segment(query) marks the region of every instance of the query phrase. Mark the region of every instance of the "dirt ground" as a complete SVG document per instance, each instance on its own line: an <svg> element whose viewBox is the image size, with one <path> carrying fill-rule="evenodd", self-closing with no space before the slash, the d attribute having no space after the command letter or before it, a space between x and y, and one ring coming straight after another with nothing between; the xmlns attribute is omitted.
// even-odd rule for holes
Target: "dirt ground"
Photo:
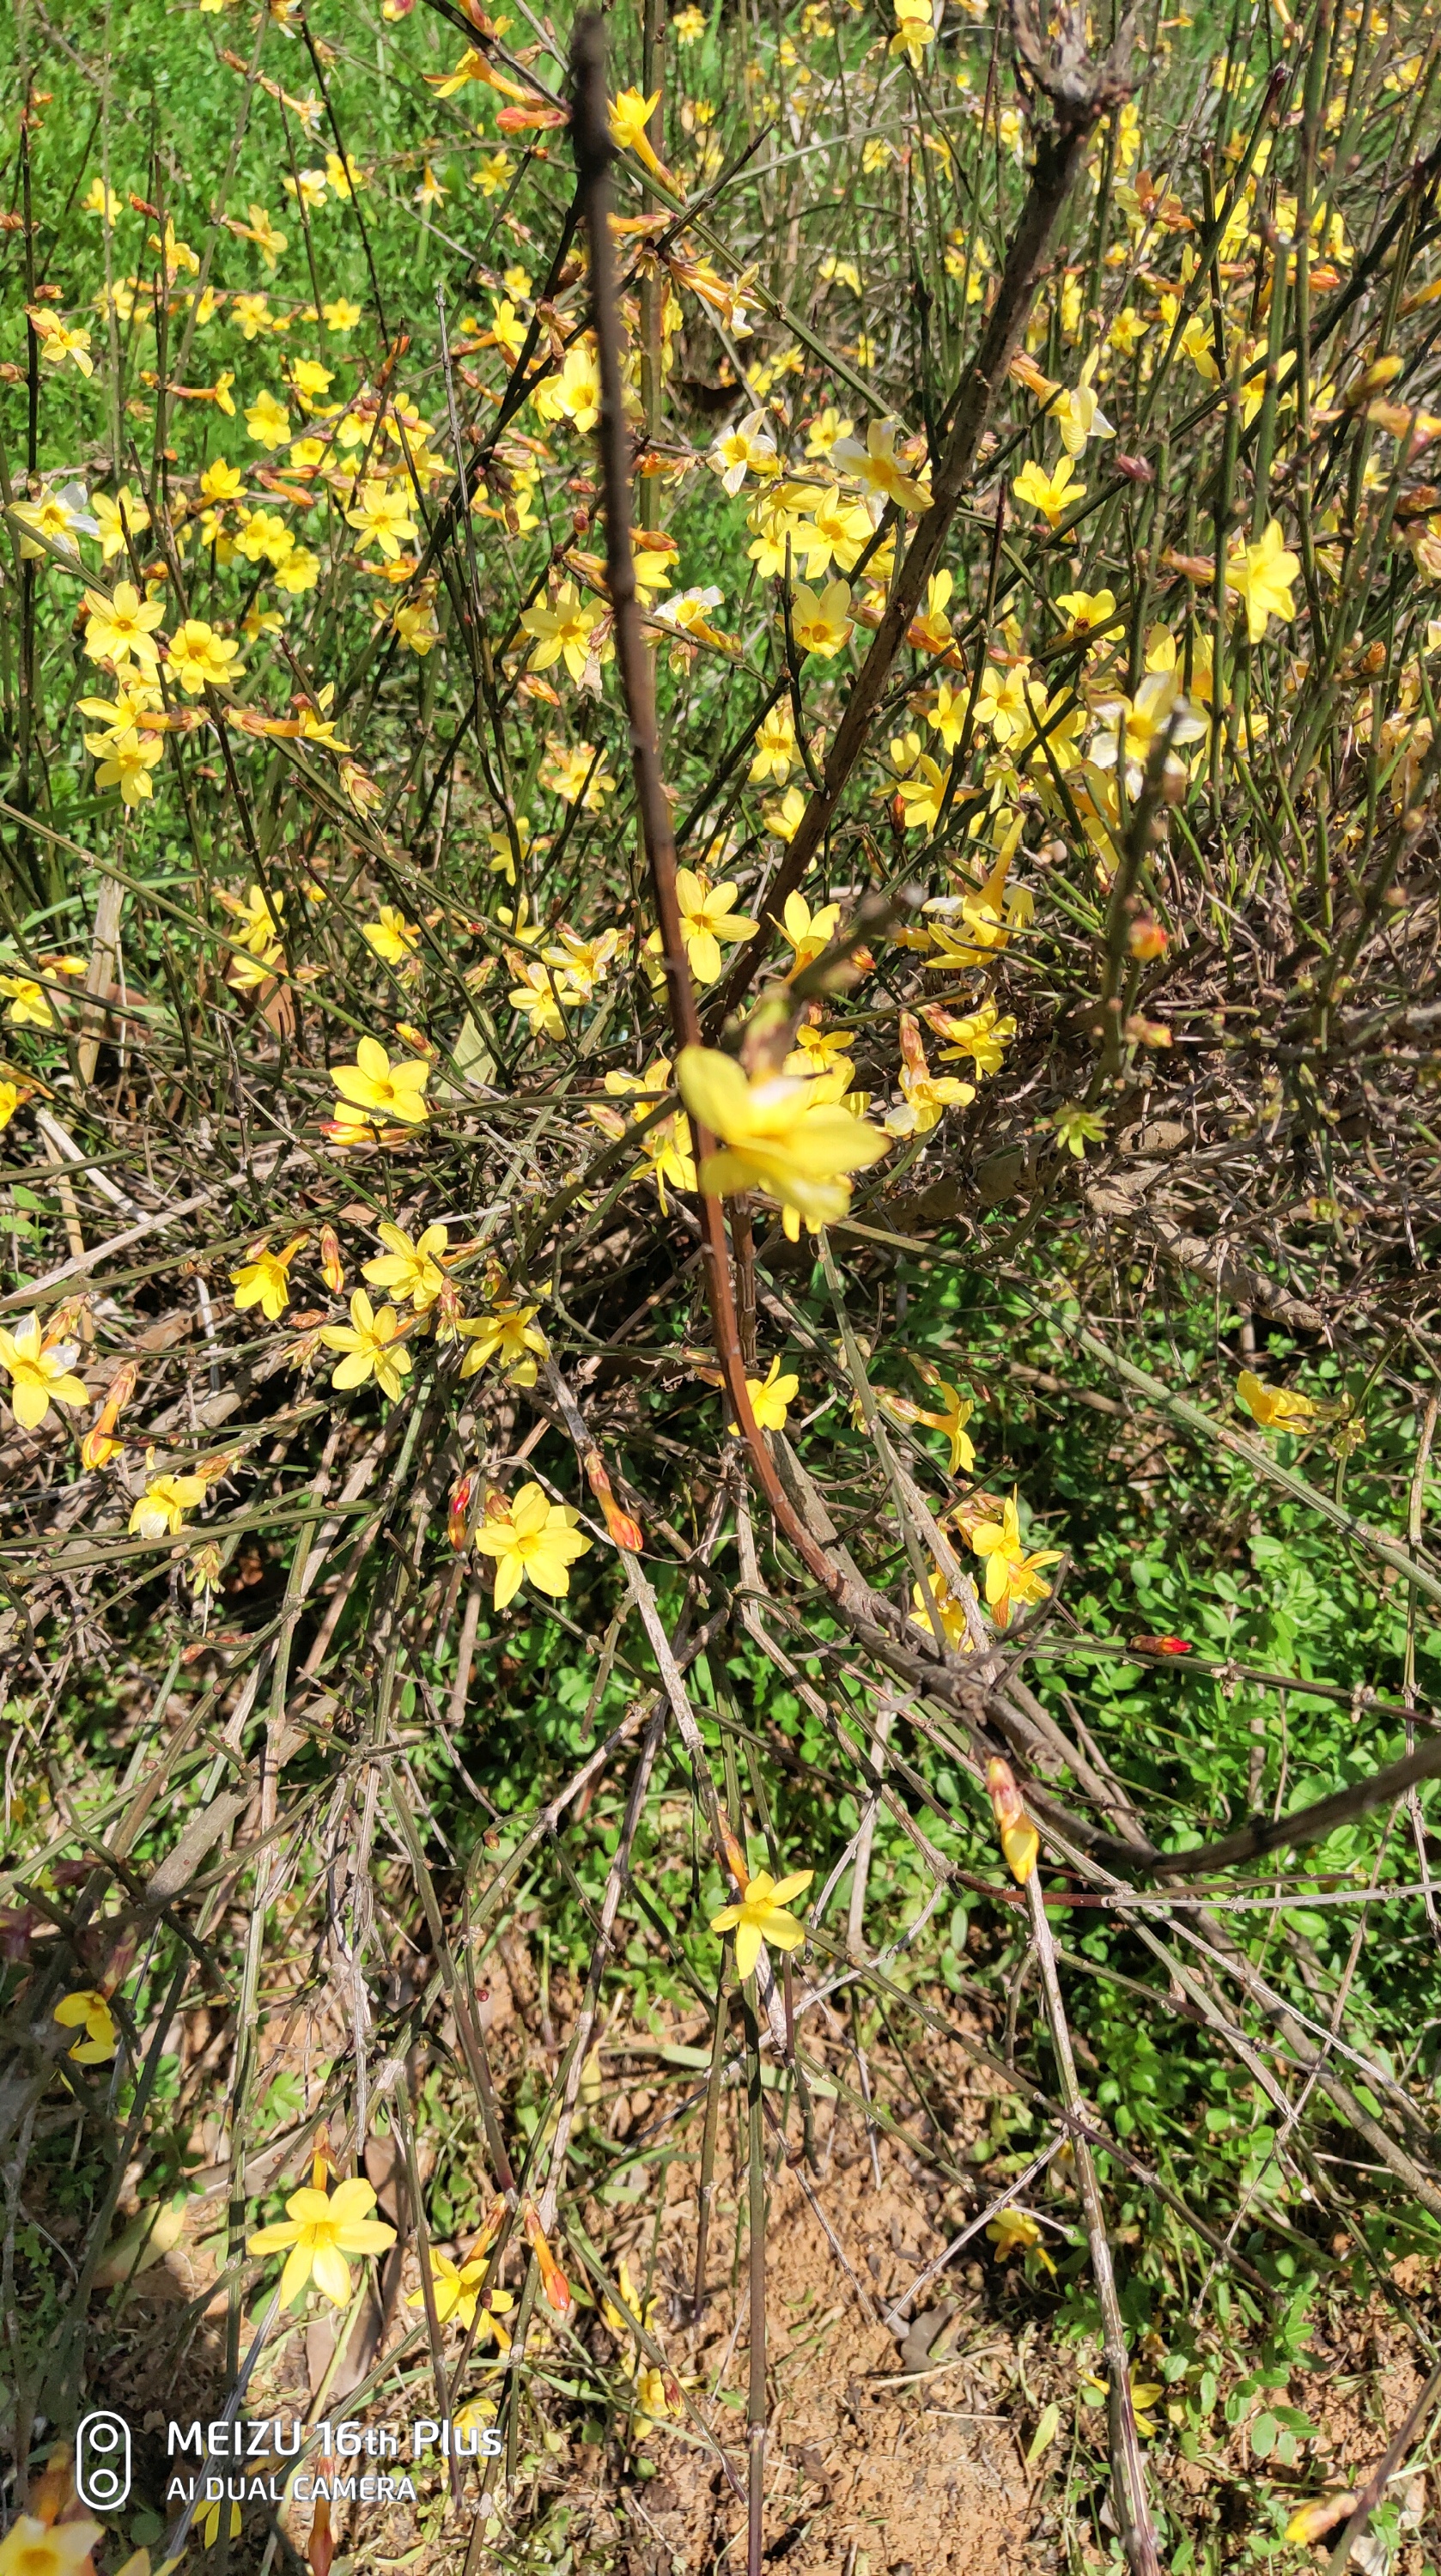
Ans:
<svg viewBox="0 0 1441 2576"><path fill-rule="evenodd" d="M833 2091L816 2099L809 2166L794 2115L785 2142L768 2126L765 2564L807 2576L1019 2576L1108 2563L1104 2412L1075 2403L1095 2352L1050 2332L1048 2301L979 2233L892 2323L885 2315L1014 2171L993 2082L968 2054L959 2006L954 2044L928 2044L924 2090L944 2114L944 2134L927 2133L912 2070L874 2050L865 2077L899 2136L874 2125ZM609 2032L587 2085L586 2120L617 2160L610 2182L576 2204L582 2229L611 2282L625 2262L672 2383L661 2421L639 2426L625 2405L638 2368L629 2338L606 2327L572 2248L576 2333L613 2391L608 2411L539 2307L526 2352L533 2371L519 2457L495 2464L482 2512L474 2465L457 2501L433 2458L417 2470L415 2504L334 2505L335 2576L397 2568L485 2576L500 2564L625 2576L732 2576L745 2566L748 2347L743 2094L723 2094L703 2314L693 2310L702 2077L699 2021L672 2031ZM1161 2427L1152 2453L1158 2498L1173 2521L1220 2545L1219 2566L1247 2563L1259 2492L1310 2493L1376 2459L1417 2392L1416 2349L1396 2305L1434 2303L1435 2283L1418 2271L1398 2297L1345 2318L1298 2401L1324 2431L1277 2484L1219 2413L1199 2459L1185 2460ZM200 2172L181 2240L132 2284L119 2315L97 2299L93 2402L119 2406L137 2430L137 2503L164 2511L166 2420L217 2413L224 2391L224 2177ZM366 2167L400 2233L337 2354L334 2320L317 2302L263 2356L245 2414L345 2418L348 2392L415 2328L419 2271L395 2148L372 2137ZM529 2062L554 2065L536 2020L564 2036L570 1999L557 1988L538 2017L523 1956L493 1973L486 2015L498 2076L514 2087ZM310 2507L290 2502L275 2535L263 2508L250 2507L228 2558L234 2576L296 2564L311 2536ZM400 2365L402 2380L358 2420L400 2427L437 2409L423 2337ZM1021 2198L1045 2227L1074 2229L1076 2202L1064 2177L1036 2181ZM807 2045L853 2088L858 2065L840 2022ZM1027 2469L1026 2454L1053 2399L1064 2428ZM1387 2563L1391 2576L1420 2576L1425 2552L1406 2541ZM500 2393L495 2352L460 2394ZM1412 2531L1429 2519L1424 2476L1406 2491ZM524 2266L518 2248L500 2278L518 2295ZM275 2050L274 2068L302 2047L292 2031ZM460 2259L465 2235L440 2249Z"/></svg>

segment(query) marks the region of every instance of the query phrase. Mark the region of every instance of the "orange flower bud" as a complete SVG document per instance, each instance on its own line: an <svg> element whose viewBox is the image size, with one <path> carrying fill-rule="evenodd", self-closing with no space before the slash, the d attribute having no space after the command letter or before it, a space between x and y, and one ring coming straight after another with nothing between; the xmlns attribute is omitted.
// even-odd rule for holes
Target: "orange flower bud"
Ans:
<svg viewBox="0 0 1441 2576"><path fill-rule="evenodd" d="M1017 1882L1024 1885L1034 1869L1039 1847L1038 1834L1026 1814L1019 1790L1009 1764L1001 1758L993 1758L987 1764L986 1781L1004 1856Z"/></svg>
<svg viewBox="0 0 1441 2576"><path fill-rule="evenodd" d="M121 1411L133 1395L138 1376L138 1365L131 1361L123 1364L111 1382L103 1407L95 1423L83 1437L81 1445L82 1465L88 1470L105 1466L125 1445L112 1436Z"/></svg>
<svg viewBox="0 0 1441 2576"><path fill-rule="evenodd" d="M328 1224L321 1231L320 1243L322 1276L332 1296L338 1296L343 1292L345 1276L338 1237L333 1227Z"/></svg>
<svg viewBox="0 0 1441 2576"><path fill-rule="evenodd" d="M323 2496L315 2503L306 2556L314 2576L328 2576L334 2552L330 2521L330 2508L328 2500Z"/></svg>
<svg viewBox="0 0 1441 2576"><path fill-rule="evenodd" d="M609 1535L617 1547L637 1555L643 1546L643 1534L640 1524L616 1503L609 1477L599 1450L591 1447L585 1454L583 1462L588 1483L600 1506Z"/></svg>
<svg viewBox="0 0 1441 2576"><path fill-rule="evenodd" d="M492 2200L465 2258L469 2262L486 2253L495 2240L505 2217L507 2205L504 2196L497 2195Z"/></svg>
<svg viewBox="0 0 1441 2576"><path fill-rule="evenodd" d="M722 1811L719 1818L719 1829L728 1867L743 1895L749 1884L750 1875L745 1854L727 1819Z"/></svg>
<svg viewBox="0 0 1441 2576"><path fill-rule="evenodd" d="M1161 923L1149 911L1140 911L1131 921L1128 931L1128 942L1132 956L1149 963L1163 956L1169 944L1169 934Z"/></svg>
<svg viewBox="0 0 1441 2576"><path fill-rule="evenodd" d="M556 2261L542 2227L534 2203L528 2200L523 2204L522 2219L525 2233L539 2264L545 2296L552 2309L559 2315L567 2315L573 2304L569 2283Z"/></svg>
<svg viewBox="0 0 1441 2576"><path fill-rule="evenodd" d="M458 1554L463 1554L470 1545L470 1512L475 1490L476 1479L474 1470L466 1469L451 1490L448 1509L447 1530L450 1546Z"/></svg>

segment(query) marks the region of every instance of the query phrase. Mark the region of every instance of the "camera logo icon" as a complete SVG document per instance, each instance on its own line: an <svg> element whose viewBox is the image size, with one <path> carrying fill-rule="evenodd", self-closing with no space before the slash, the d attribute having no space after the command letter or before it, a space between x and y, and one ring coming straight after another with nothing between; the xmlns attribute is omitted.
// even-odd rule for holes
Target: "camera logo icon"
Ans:
<svg viewBox="0 0 1441 2576"><path fill-rule="evenodd" d="M131 2435L127 2422L112 2410L94 2410L78 2424L76 2442L76 2484L80 2501L93 2511L109 2514L124 2506L129 2496L132 2477Z"/></svg>

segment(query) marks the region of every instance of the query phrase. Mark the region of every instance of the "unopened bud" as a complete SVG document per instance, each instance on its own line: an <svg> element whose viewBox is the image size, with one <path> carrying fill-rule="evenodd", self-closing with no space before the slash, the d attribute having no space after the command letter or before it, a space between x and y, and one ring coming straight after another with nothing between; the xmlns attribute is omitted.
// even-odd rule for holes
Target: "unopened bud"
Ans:
<svg viewBox="0 0 1441 2576"><path fill-rule="evenodd" d="M476 1486L476 1477L473 1470L466 1469L452 1488L448 1504L447 1533L450 1546L458 1554L463 1554L470 1546L470 1514Z"/></svg>
<svg viewBox="0 0 1441 2576"><path fill-rule="evenodd" d="M559 2315L567 2315L573 2304L570 2286L551 2249L533 2203L527 2199L522 2208L522 2221L525 2233L538 2262L544 2293L553 2311Z"/></svg>
<svg viewBox="0 0 1441 2576"><path fill-rule="evenodd" d="M1039 1848L1038 1836L1025 1811L1020 1792L1009 1764L1001 1758L991 1758L986 1767L986 1781L1004 1856L1018 1884L1025 1884L1033 1872Z"/></svg>
<svg viewBox="0 0 1441 2576"><path fill-rule="evenodd" d="M639 1554L643 1545L643 1532L637 1520L622 1509L615 1499L606 1467L598 1449L592 1448L585 1453L583 1463L587 1481L601 1509L609 1535L618 1548L632 1554Z"/></svg>
<svg viewBox="0 0 1441 2576"><path fill-rule="evenodd" d="M748 1886L750 1875L745 1853L723 1812L719 1816L719 1831L728 1869L743 1895Z"/></svg>
<svg viewBox="0 0 1441 2576"><path fill-rule="evenodd" d="M345 1276L338 1236L334 1228L328 1224L322 1228L320 1240L321 1270L325 1283L332 1296L338 1297L343 1292Z"/></svg>
<svg viewBox="0 0 1441 2576"><path fill-rule="evenodd" d="M498 2234L506 2213L507 2204L503 2196L497 2195L492 2200L481 2223L480 2228L468 2250L466 2259L469 2263L487 2252Z"/></svg>
<svg viewBox="0 0 1441 2576"><path fill-rule="evenodd" d="M326 2496L321 2496L315 2503L307 2550L308 2562L314 2576L329 2576L334 2550L330 2519L330 2506Z"/></svg>
<svg viewBox="0 0 1441 2576"><path fill-rule="evenodd" d="M104 1467L125 1445L113 1436L120 1413L133 1395L138 1376L138 1364L130 1361L123 1364L112 1380L100 1415L81 1441L82 1466L88 1470Z"/></svg>
<svg viewBox="0 0 1441 2576"><path fill-rule="evenodd" d="M1153 484L1155 477L1153 467L1143 459L1123 453L1117 452L1111 460L1116 471L1135 484L1148 485Z"/></svg>
<svg viewBox="0 0 1441 2576"><path fill-rule="evenodd" d="M1131 921L1128 931L1128 943L1133 956L1144 962L1151 962L1163 956L1169 943L1169 933L1150 911L1140 911Z"/></svg>

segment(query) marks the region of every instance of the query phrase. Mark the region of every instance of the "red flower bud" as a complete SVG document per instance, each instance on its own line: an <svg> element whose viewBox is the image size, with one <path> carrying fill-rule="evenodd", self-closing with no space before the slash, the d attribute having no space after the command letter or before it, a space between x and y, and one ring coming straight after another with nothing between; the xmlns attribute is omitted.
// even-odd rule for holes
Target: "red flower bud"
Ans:
<svg viewBox="0 0 1441 2576"><path fill-rule="evenodd" d="M474 1470L466 1469L456 1483L449 1498L447 1530L450 1546L458 1554L463 1554L470 1545L470 1512L475 1490L476 1479Z"/></svg>

